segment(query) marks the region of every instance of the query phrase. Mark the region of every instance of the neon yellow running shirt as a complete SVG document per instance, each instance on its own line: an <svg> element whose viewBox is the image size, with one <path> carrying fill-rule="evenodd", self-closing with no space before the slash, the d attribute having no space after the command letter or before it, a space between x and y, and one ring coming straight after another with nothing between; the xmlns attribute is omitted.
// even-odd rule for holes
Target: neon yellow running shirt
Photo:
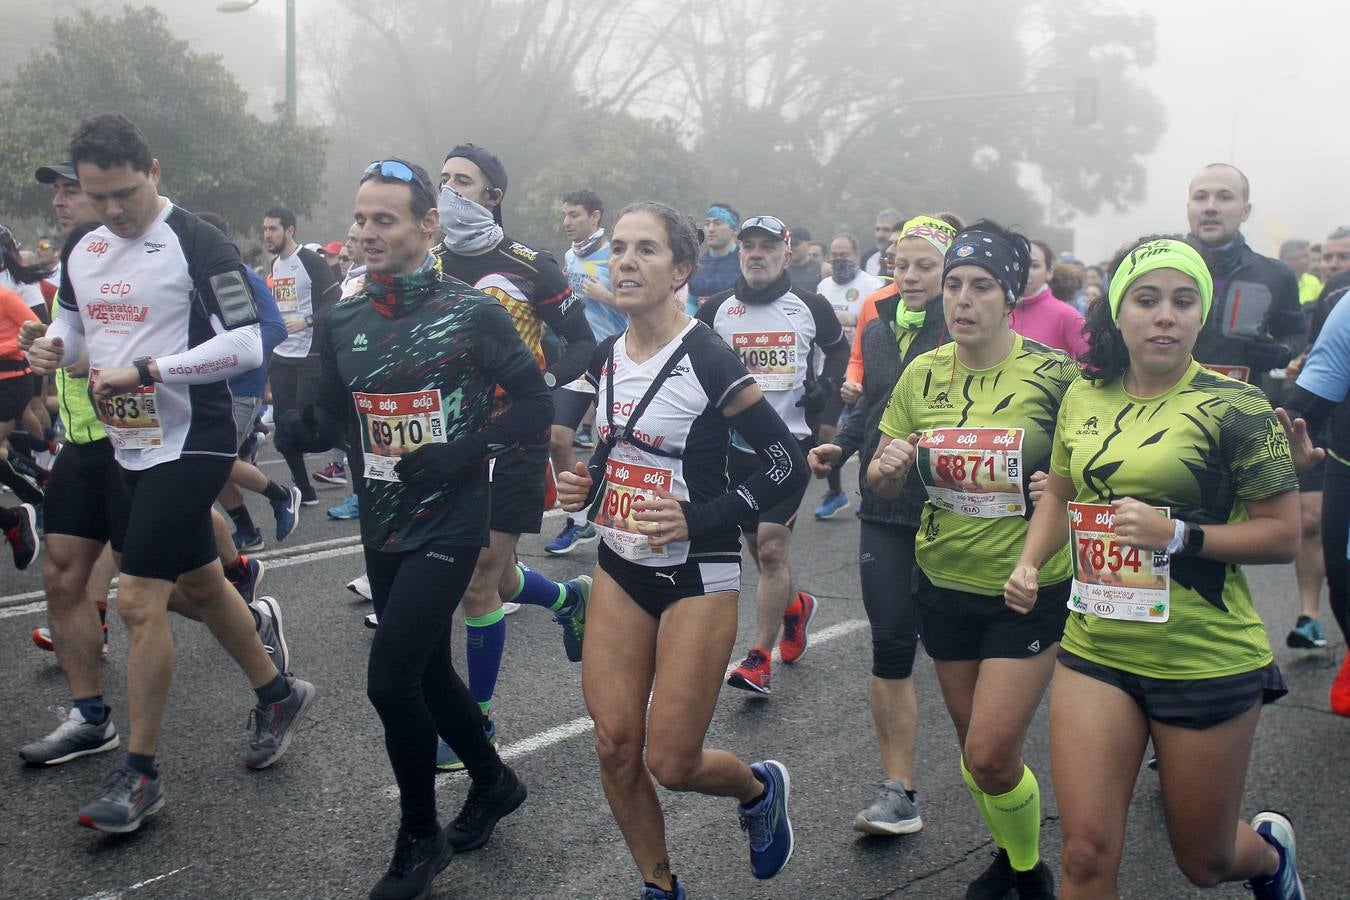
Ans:
<svg viewBox="0 0 1350 900"><path fill-rule="evenodd" d="M1078 367L1067 354L1015 334L1012 350L1005 359L989 369L970 369L958 361L955 344L948 344L915 358L900 376L879 426L883 434L900 439L933 429L977 427L1022 430L1020 466L1023 499L1031 473L1048 470L1055 420L1066 389L1080 377ZM934 585L972 593L1001 596L1006 581L1020 555L1028 526L1028 514L981 518L938 506L930 496L924 507L916 543L917 562ZM1050 559L1041 570L1042 584L1055 584L1071 577L1067 547ZM915 465L925 464L922 449Z"/></svg>
<svg viewBox="0 0 1350 900"><path fill-rule="evenodd" d="M1083 379L1069 389L1060 411L1051 464L1055 473L1073 480L1077 502L1105 504L1126 497L1171 510L1171 516L1201 525L1246 521L1245 501L1264 499L1298 489L1287 438L1261 390L1194 364L1174 388L1157 397L1140 399L1127 394L1120 379L1099 386ZM1084 658L1140 675L1163 679L1204 679L1252 671L1270 663L1273 657L1265 627L1254 609L1245 575L1239 566L1205 558L1175 556L1170 562L1170 613L1167 622L1154 623L1102 618L1071 612L1065 629L1062 647Z"/></svg>

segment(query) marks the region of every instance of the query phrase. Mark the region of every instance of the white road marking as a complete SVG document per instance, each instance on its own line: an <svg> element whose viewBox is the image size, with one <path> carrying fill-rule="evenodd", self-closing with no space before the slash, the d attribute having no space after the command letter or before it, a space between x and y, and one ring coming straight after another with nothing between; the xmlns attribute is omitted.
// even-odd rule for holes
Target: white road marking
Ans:
<svg viewBox="0 0 1350 900"><path fill-rule="evenodd" d="M81 900L119 900L127 894L165 879L191 868L190 864L171 871L136 883L121 889L102 891L79 899Z"/></svg>
<svg viewBox="0 0 1350 900"><path fill-rule="evenodd" d="M594 730L593 720L588 716L583 716L499 748L499 755L505 762L517 759ZM810 636L810 646L817 646L848 635L867 627L869 623L864 619L851 619L819 630ZM395 784L385 788L383 793L386 798L397 799L400 792ZM437 791L445 785L454 779L437 779ZM781 662L781 658L776 648L773 656L774 662Z"/></svg>

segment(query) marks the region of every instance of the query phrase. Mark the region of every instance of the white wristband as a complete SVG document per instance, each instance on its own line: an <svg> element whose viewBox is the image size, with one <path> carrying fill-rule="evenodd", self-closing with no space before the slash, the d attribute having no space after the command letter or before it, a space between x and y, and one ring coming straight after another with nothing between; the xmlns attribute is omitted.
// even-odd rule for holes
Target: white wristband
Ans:
<svg viewBox="0 0 1350 900"><path fill-rule="evenodd" d="M1183 545L1185 529L1185 523L1179 519L1174 519L1174 533L1171 540L1167 546L1165 551L1170 557L1180 551Z"/></svg>

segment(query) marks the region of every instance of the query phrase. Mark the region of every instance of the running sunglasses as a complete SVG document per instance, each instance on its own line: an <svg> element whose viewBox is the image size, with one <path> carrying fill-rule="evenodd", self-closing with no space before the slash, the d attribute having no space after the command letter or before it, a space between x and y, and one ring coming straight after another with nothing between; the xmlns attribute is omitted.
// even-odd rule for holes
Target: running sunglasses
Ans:
<svg viewBox="0 0 1350 900"><path fill-rule="evenodd" d="M751 228L769 232L783 241L790 244L790 231L784 222L775 216L752 216L742 222L736 237L743 237Z"/></svg>
<svg viewBox="0 0 1350 900"><path fill-rule="evenodd" d="M377 175L381 177L394 179L408 184L413 191L422 193L424 199L429 199L433 202L429 205L435 206L435 195L426 180L418 176L406 162L394 159L372 161L364 171L361 179L362 183Z"/></svg>

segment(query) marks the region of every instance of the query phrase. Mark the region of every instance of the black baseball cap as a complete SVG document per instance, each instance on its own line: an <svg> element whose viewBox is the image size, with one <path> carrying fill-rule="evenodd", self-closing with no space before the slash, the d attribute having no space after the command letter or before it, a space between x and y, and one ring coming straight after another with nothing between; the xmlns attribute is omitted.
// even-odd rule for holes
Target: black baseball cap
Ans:
<svg viewBox="0 0 1350 900"><path fill-rule="evenodd" d="M68 160L53 164L39 167L35 172L35 177L38 182L44 184L54 184L58 177L78 182L78 177L72 162Z"/></svg>

